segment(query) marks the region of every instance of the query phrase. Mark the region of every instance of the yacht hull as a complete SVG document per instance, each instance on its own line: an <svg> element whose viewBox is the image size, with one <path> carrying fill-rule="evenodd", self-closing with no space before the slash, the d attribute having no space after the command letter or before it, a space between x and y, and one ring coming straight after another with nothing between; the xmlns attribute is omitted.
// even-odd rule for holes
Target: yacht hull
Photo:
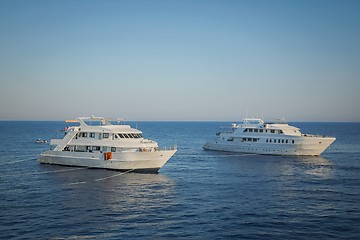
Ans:
<svg viewBox="0 0 360 240"><path fill-rule="evenodd" d="M301 138L296 138L296 144L272 143L264 143L258 142L254 143L242 142L230 142L222 140L215 140L207 142L203 147L206 150L210 150L232 152L236 152L256 154L273 155L279 155L302 156L318 156L322 154L335 140L335 138L327 137L305 137Z"/></svg>
<svg viewBox="0 0 360 240"><path fill-rule="evenodd" d="M97 168L124 171L132 170L135 172L148 172L157 173L160 168L172 157L176 150L163 150L151 152L129 152L113 153L111 159L106 160L104 153L77 152L63 151L54 151L50 150L40 154L39 162L43 164L51 164L69 166L74 166L92 168Z"/></svg>

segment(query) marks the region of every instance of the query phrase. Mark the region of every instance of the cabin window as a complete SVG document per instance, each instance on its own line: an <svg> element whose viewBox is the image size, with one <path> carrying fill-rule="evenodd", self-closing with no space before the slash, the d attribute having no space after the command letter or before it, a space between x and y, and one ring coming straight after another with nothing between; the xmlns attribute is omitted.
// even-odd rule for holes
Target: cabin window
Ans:
<svg viewBox="0 0 360 240"><path fill-rule="evenodd" d="M126 134L124 134L122 135L126 138L128 138L130 137Z"/></svg>
<svg viewBox="0 0 360 240"><path fill-rule="evenodd" d="M292 140L292 144L294 144L294 140Z"/></svg>
<svg viewBox="0 0 360 240"><path fill-rule="evenodd" d="M258 132L258 129L254 129L254 132Z"/></svg>
<svg viewBox="0 0 360 240"><path fill-rule="evenodd" d="M82 132L80 136L84 138L87 138L87 134L88 133L84 132L83 133Z"/></svg>
<svg viewBox="0 0 360 240"><path fill-rule="evenodd" d="M111 152L116 152L116 147L111 147Z"/></svg>
<svg viewBox="0 0 360 240"><path fill-rule="evenodd" d="M259 132L262 133L263 131L263 129L259 129Z"/></svg>
<svg viewBox="0 0 360 240"><path fill-rule="evenodd" d="M95 138L95 133L91 132L93 133L90 133L90 138Z"/></svg>
<svg viewBox="0 0 360 240"><path fill-rule="evenodd" d="M270 130L271 133L275 133L275 130Z"/></svg>
<svg viewBox="0 0 360 240"><path fill-rule="evenodd" d="M286 143L288 143L288 140L286 140Z"/></svg>
<svg viewBox="0 0 360 240"><path fill-rule="evenodd" d="M278 143L280 143L280 139L278 139Z"/></svg>
<svg viewBox="0 0 360 240"><path fill-rule="evenodd" d="M249 129L249 132L253 132L253 129Z"/></svg>
<svg viewBox="0 0 360 240"><path fill-rule="evenodd" d="M283 134L283 131L281 130L279 130L279 134Z"/></svg>
<svg viewBox="0 0 360 240"><path fill-rule="evenodd" d="M107 147L105 146L103 146L102 149L103 152L106 152L107 151Z"/></svg>
<svg viewBox="0 0 360 240"><path fill-rule="evenodd" d="M246 129L242 132L248 132L248 129Z"/></svg>
<svg viewBox="0 0 360 240"><path fill-rule="evenodd" d="M235 139L232 137L230 137L226 140L229 141L233 141Z"/></svg>
<svg viewBox="0 0 360 240"><path fill-rule="evenodd" d="M260 140L260 138L242 138L241 142L242 140L242 142L246 141L251 142L256 142ZM228 140L229 142L230 137Z"/></svg>
<svg viewBox="0 0 360 240"><path fill-rule="evenodd" d="M92 151L100 151L100 146L92 146Z"/></svg>
<svg viewBox="0 0 360 240"><path fill-rule="evenodd" d="M271 143L272 141L270 138L269 142Z"/></svg>
<svg viewBox="0 0 360 240"><path fill-rule="evenodd" d="M103 133L103 138L109 138L109 133Z"/></svg>
<svg viewBox="0 0 360 240"><path fill-rule="evenodd" d="M282 139L282 143L284 143L284 139Z"/></svg>
<svg viewBox="0 0 360 240"><path fill-rule="evenodd" d="M268 143L268 139L266 139L266 143Z"/></svg>

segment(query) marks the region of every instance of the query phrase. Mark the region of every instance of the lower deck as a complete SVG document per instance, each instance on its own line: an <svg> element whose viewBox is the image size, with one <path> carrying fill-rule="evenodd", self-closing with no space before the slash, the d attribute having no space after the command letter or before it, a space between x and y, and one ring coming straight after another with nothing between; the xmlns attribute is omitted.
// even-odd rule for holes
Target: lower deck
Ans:
<svg viewBox="0 0 360 240"><path fill-rule="evenodd" d="M55 151L49 150L40 155L39 161L40 163L49 164L53 164L71 166L75 166L91 168L100 168L117 170L124 171L131 169L135 171L139 170L142 171L146 170L153 171L153 169L160 169L171 157L177 150L161 150L153 152L119 152L115 153L107 152L103 153L95 152L83 152L61 151Z"/></svg>
<svg viewBox="0 0 360 240"><path fill-rule="evenodd" d="M219 139L207 142L203 147L204 149L209 150L223 151L234 152L251 153L258 154L281 155L313 156L317 156L327 149L331 143L336 140L333 138L312 138L282 139L262 139L263 141L259 139L254 140L254 138L246 138L246 141L231 141L220 138Z"/></svg>

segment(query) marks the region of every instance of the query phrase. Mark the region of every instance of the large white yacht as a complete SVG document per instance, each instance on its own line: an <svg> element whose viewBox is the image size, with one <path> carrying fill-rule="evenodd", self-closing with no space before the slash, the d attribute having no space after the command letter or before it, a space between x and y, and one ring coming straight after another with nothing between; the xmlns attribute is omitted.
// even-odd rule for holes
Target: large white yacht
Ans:
<svg viewBox="0 0 360 240"><path fill-rule="evenodd" d="M231 124L231 127L227 130L216 134L216 138L206 143L203 147L204 149L211 150L260 154L281 155L314 156L318 156L334 142L337 138L308 134L302 134L299 128L293 126L289 126L285 121L279 121L272 123L265 123L262 119L256 118L245 118L241 124Z"/></svg>
<svg viewBox="0 0 360 240"><path fill-rule="evenodd" d="M71 126L65 129L65 136L61 139L52 139L50 142L51 149L42 153L39 158L39 162L45 164L53 164L71 166L78 166L92 168L101 168L125 171L131 170L137 172L157 172L171 157L176 152L176 148L172 147L168 149L160 149L155 141L143 138L142 132L127 125L125 125L123 119L109 119L91 116L93 117L81 117L75 120L69 120L65 122L76 122L78 126Z"/></svg>

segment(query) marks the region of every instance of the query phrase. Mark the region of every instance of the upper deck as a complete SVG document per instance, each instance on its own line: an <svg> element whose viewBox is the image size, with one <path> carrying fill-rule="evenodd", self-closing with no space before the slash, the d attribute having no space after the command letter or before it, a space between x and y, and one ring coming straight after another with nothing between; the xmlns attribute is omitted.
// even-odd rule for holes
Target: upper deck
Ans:
<svg viewBox="0 0 360 240"><path fill-rule="evenodd" d="M67 123L77 123L81 125L71 126L65 128L65 134L59 139L51 139L50 145L56 146L53 150L61 151L64 149L68 149L76 151L84 151L90 147L95 148L91 151L112 148L111 152L123 149L135 149L143 147L158 148L157 142L149 139L146 139L142 136L142 132L133 128L129 125L125 125L123 119L111 119L91 116L93 117L81 117L74 120L66 120Z"/></svg>
<svg viewBox="0 0 360 240"><path fill-rule="evenodd" d="M292 126L288 125L288 123L286 123L284 119L278 119L274 122L266 122L259 118L244 118L242 123L240 124L232 124L231 126L233 130L232 132L235 134L240 135L246 133L261 133L265 134L268 133L274 133L286 135L297 136L301 136L301 133L299 128Z"/></svg>
<svg viewBox="0 0 360 240"><path fill-rule="evenodd" d="M72 127L68 128L71 129L71 128L76 131L80 131L84 132L89 131L96 132L119 133L128 133L139 134L143 133L139 130L133 128L129 125L125 125L125 120L121 118L112 118L114 119L109 118L90 116L92 117L80 117L74 120L67 120L64 122L71 123L78 123L81 125L77 127Z"/></svg>

